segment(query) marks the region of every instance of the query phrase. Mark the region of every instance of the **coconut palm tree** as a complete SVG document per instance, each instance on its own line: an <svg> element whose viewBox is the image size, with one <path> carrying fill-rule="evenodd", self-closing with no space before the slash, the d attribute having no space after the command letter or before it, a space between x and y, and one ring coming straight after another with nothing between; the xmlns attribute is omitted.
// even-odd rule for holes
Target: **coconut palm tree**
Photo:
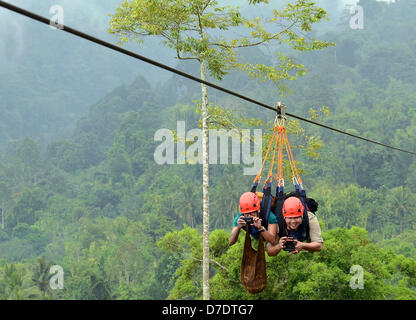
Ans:
<svg viewBox="0 0 416 320"><path fill-rule="evenodd" d="M402 186L398 186L400 187L395 188L390 191L392 208L396 218L397 218L399 223L400 233L404 232L404 223L406 219L412 217L413 211L413 205L415 200L410 191Z"/></svg>
<svg viewBox="0 0 416 320"><path fill-rule="evenodd" d="M32 280L34 283L39 289L42 295L42 300L46 300L46 294L47 294L53 299L54 299L54 295L52 290L49 284L50 280L53 275L49 274L50 269L52 265L52 263L47 263L44 256L42 256L37 259L37 263L34 267L33 270Z"/></svg>
<svg viewBox="0 0 416 320"><path fill-rule="evenodd" d="M33 283L30 270L26 270L23 266L16 267L16 264L6 264L0 276L0 299L11 300L28 300L41 299L41 293L38 287Z"/></svg>

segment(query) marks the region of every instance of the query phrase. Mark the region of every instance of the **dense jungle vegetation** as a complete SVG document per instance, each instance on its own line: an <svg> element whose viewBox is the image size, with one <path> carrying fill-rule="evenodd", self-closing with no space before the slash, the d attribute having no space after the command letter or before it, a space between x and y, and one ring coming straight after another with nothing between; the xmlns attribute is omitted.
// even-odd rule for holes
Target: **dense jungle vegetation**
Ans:
<svg viewBox="0 0 416 320"><path fill-rule="evenodd" d="M132 82L118 86L99 99L76 123L71 133L53 140L56 123L50 128L42 127L42 139L31 137L12 139L27 117L37 116L43 124L48 110L33 115L25 94L16 100L19 91L31 91L33 95L45 95L45 91L18 84L27 76L24 70L12 78L16 90L2 93L0 131L3 137L0 160L0 299L201 299L202 215L201 166L189 164L157 165L153 154L160 142L154 140L154 133L161 128L176 130L177 121L186 121L186 130L199 127L199 120L195 100L199 99L199 84L174 76L155 84L140 76ZM243 237L232 248L228 244L228 236L238 209L238 197L250 188L253 177L243 175L243 165L210 165L211 217L211 298L216 299L416 299L416 157L363 142L308 124L297 122L304 132L288 137L297 145L313 140L318 149L314 155L306 148L294 149L308 194L320 204L317 214L323 230L324 245L322 252L313 254L305 252L295 256L282 252L276 257L267 257L268 286L261 294L251 295L245 291L239 280ZM291 52L294 59L305 65L307 72L301 79L287 83L294 93L281 97L273 86L255 81L235 72L227 75L220 85L271 105L281 100L288 106L288 111L307 117L317 116L317 121L400 148L416 151L416 48L416 1L403 0L390 4L368 0L360 0L366 16L364 30L352 30L348 24L350 14L346 13L338 27L319 37L337 44L320 52ZM270 121L275 116L270 112L209 88L211 101L236 115ZM74 119L79 100L91 98L79 87L83 95L77 96L69 89L64 111L48 113L59 119ZM64 271L64 290L52 290L49 285L51 265L61 265ZM364 289L353 290L349 285L352 265L362 266L364 271ZM272 61L266 50L254 49L244 53L262 61ZM108 69L106 86L114 79L119 61ZM196 64L178 64L183 71L195 72ZM55 101L53 93L45 98L49 109ZM45 78L45 83L58 83L52 78ZM63 123L67 131L71 125ZM91 94L96 98L98 89Z"/></svg>

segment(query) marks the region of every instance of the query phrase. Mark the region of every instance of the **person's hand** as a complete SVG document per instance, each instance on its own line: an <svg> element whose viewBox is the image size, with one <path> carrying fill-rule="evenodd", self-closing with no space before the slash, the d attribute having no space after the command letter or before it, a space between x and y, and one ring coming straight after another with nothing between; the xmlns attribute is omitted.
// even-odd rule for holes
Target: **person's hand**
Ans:
<svg viewBox="0 0 416 320"><path fill-rule="evenodd" d="M282 250L284 246L284 244L286 241L287 237L281 237L279 240L278 245L280 250Z"/></svg>
<svg viewBox="0 0 416 320"><path fill-rule="evenodd" d="M243 228L241 227L246 226L246 221L242 218L244 218L243 214L237 221L237 224L239 228Z"/></svg>
<svg viewBox="0 0 416 320"><path fill-rule="evenodd" d="M303 248L303 242L297 240L293 240L295 241L295 250L291 252L294 254L298 254Z"/></svg>
<svg viewBox="0 0 416 320"><path fill-rule="evenodd" d="M261 219L258 217L254 217L253 220L253 226L257 228L258 229L262 229L263 227L261 223L262 223L262 219Z"/></svg>

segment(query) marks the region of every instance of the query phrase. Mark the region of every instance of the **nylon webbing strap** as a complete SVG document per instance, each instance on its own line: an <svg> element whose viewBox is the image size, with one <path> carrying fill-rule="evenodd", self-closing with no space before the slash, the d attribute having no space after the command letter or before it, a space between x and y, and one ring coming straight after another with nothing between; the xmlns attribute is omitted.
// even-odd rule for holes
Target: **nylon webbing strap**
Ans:
<svg viewBox="0 0 416 320"><path fill-rule="evenodd" d="M255 184L259 182L267 159L274 142L274 149L267 178L262 189L265 189L268 183L273 181L273 171L277 151L277 172L276 177L277 183L277 187L284 187L284 150L286 150L290 169L292 174L292 180L294 184L302 186L302 181L298 170L294 158L287 134L286 125L287 122L285 114L285 109L287 107L279 102L277 105L277 115L274 122L274 130L262 163L259 173L252 182Z"/></svg>
<svg viewBox="0 0 416 320"><path fill-rule="evenodd" d="M276 127L275 127L273 135L271 139L267 150L263 161L262 164L259 174L257 175L253 181L253 183L259 182L261 178L262 171L264 167L265 163L267 159L267 157L276 135Z"/></svg>

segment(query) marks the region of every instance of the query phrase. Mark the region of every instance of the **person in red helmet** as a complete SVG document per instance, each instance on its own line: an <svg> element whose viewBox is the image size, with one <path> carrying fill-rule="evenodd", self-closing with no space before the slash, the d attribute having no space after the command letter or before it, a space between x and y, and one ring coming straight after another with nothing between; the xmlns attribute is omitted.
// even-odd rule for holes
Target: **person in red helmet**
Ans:
<svg viewBox="0 0 416 320"><path fill-rule="evenodd" d="M250 234L257 241L261 235L269 243L275 244L277 232L277 220L275 215L271 212L270 212L267 223L262 221L260 217L260 205L261 201L258 195L262 196L262 193L246 192L240 196L240 214L234 219L233 226L229 240L229 244L232 245L237 241L241 229L247 231L248 226Z"/></svg>
<svg viewBox="0 0 416 320"><path fill-rule="evenodd" d="M274 245L270 243L267 246L267 252L269 256L275 256L283 249L292 253L296 254L303 250L311 252L321 251L322 249L323 240L319 223L317 217L310 211L305 212L305 209L300 199L296 197L289 197L284 201L281 214L283 215L283 226L282 230L279 229L279 225L277 231L279 240ZM306 212L307 216L308 222L304 223L305 217Z"/></svg>

